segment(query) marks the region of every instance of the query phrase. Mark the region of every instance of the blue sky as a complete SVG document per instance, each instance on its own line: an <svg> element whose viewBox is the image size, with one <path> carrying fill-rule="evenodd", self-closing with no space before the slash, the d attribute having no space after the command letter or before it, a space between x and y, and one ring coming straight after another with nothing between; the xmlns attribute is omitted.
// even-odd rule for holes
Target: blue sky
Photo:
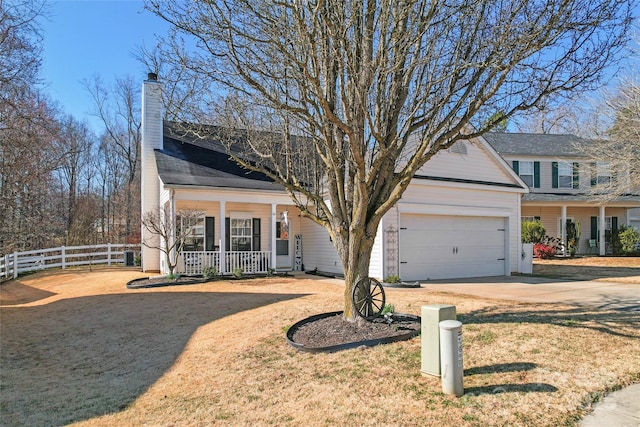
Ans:
<svg viewBox="0 0 640 427"><path fill-rule="evenodd" d="M143 8L143 1L129 0L64 0L48 2L48 19L42 22L44 33L44 52L42 76L47 85L45 90L51 97L62 105L66 113L71 114L77 119L87 121L98 135L102 130L101 123L91 115L92 102L81 82L99 74L107 84L112 84L116 77L130 75L141 82L146 76L147 71L131 54L144 43L148 48L156 44L156 35L166 34L169 25ZM636 7L636 15L640 11L640 7ZM639 62L634 61L634 67Z"/></svg>
<svg viewBox="0 0 640 427"><path fill-rule="evenodd" d="M90 114L93 107L91 99L81 83L84 79L90 80L97 74L101 75L105 82L111 84L116 77L130 75L141 82L146 78L147 70L131 56L135 49L144 43L148 47L154 46L156 42L155 35L165 34L168 27L166 23L144 9L142 1L124 0L99 1L95 0L67 0L48 3L48 19L42 21L44 36L44 54L42 70L42 77L46 83L45 91L64 108L65 112L80 120L86 120L98 134L103 129L99 121Z"/></svg>

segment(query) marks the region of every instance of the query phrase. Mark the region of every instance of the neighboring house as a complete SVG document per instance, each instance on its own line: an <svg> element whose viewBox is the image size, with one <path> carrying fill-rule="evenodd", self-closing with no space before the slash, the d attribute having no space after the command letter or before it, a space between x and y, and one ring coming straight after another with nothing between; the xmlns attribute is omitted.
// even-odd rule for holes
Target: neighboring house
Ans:
<svg viewBox="0 0 640 427"><path fill-rule="evenodd" d="M604 255L610 253L610 244L611 231L623 225L637 225L640 194L632 194L621 196L605 201L595 196L592 190L599 184L606 183L612 180L625 178L613 176L608 163L594 162L575 147L596 142L582 139L572 135L490 133L483 136L509 164L520 177L530 187L530 193L523 195L521 211L522 220L540 220L546 229L548 235L558 237L566 243L566 225L568 221L578 225L581 232L576 248L578 254L595 254Z"/></svg>
<svg viewBox="0 0 640 427"><path fill-rule="evenodd" d="M214 266L224 274L241 267L246 272L265 271L270 268L281 270L314 270L335 274L343 273L340 261L326 230L301 216L283 189L261 174L247 172L228 159L223 146L213 139L195 140L180 136L171 124L162 120L161 85L152 74L143 84L142 121L142 213L168 205L173 213L181 209L196 209L204 212L200 225L185 243L178 271L198 274L204 266ZM520 216L520 197L529 190L522 180L484 139L471 142L459 142L450 149L439 153L416 175L400 202L385 215L379 227L370 265L370 276L380 279L397 274L404 280L419 280L506 275L521 271ZM142 247L142 266L144 271L168 271L159 251ZM154 238L143 228L143 240Z"/></svg>

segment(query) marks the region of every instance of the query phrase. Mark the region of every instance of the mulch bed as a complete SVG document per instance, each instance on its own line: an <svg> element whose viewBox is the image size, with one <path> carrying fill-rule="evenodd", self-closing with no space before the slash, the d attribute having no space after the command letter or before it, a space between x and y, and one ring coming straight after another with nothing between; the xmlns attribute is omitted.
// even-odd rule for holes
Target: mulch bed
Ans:
<svg viewBox="0 0 640 427"><path fill-rule="evenodd" d="M307 348L315 348L319 349L374 340L382 340L405 336L410 333L413 337L420 329L420 319L412 317L395 318L390 324L382 317L369 321L359 318L353 322L345 320L341 313L311 321L298 327L291 335L292 341Z"/></svg>

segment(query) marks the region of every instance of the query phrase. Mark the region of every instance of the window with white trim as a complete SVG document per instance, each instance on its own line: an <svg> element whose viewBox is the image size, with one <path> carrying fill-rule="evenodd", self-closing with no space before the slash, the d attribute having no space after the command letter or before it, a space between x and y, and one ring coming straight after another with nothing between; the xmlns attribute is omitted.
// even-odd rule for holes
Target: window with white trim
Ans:
<svg viewBox="0 0 640 427"><path fill-rule="evenodd" d="M610 164L606 162L597 162L596 167L597 175L596 182L598 185L607 184L611 183L611 171Z"/></svg>
<svg viewBox="0 0 640 427"><path fill-rule="evenodd" d="M176 236L180 236L183 235L183 230L186 233L183 238L181 251L204 251L205 227L205 218L203 217L187 219L180 216L176 216Z"/></svg>
<svg viewBox="0 0 640 427"><path fill-rule="evenodd" d="M230 223L230 235L231 251L252 251L252 218L231 218Z"/></svg>
<svg viewBox="0 0 640 427"><path fill-rule="evenodd" d="M519 161L519 169L518 173L521 179L530 187L534 187L534 161Z"/></svg>
<svg viewBox="0 0 640 427"><path fill-rule="evenodd" d="M568 162L558 162L558 188L573 188L573 167L572 163Z"/></svg>

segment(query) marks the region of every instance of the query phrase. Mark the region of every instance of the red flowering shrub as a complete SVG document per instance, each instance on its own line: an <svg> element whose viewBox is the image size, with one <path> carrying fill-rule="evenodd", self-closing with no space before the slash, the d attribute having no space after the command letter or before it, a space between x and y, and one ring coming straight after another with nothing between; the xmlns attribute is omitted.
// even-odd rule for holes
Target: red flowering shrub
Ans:
<svg viewBox="0 0 640 427"><path fill-rule="evenodd" d="M534 243L533 250L534 254L537 258L544 259L549 259L554 257L555 253L555 247L541 243Z"/></svg>

